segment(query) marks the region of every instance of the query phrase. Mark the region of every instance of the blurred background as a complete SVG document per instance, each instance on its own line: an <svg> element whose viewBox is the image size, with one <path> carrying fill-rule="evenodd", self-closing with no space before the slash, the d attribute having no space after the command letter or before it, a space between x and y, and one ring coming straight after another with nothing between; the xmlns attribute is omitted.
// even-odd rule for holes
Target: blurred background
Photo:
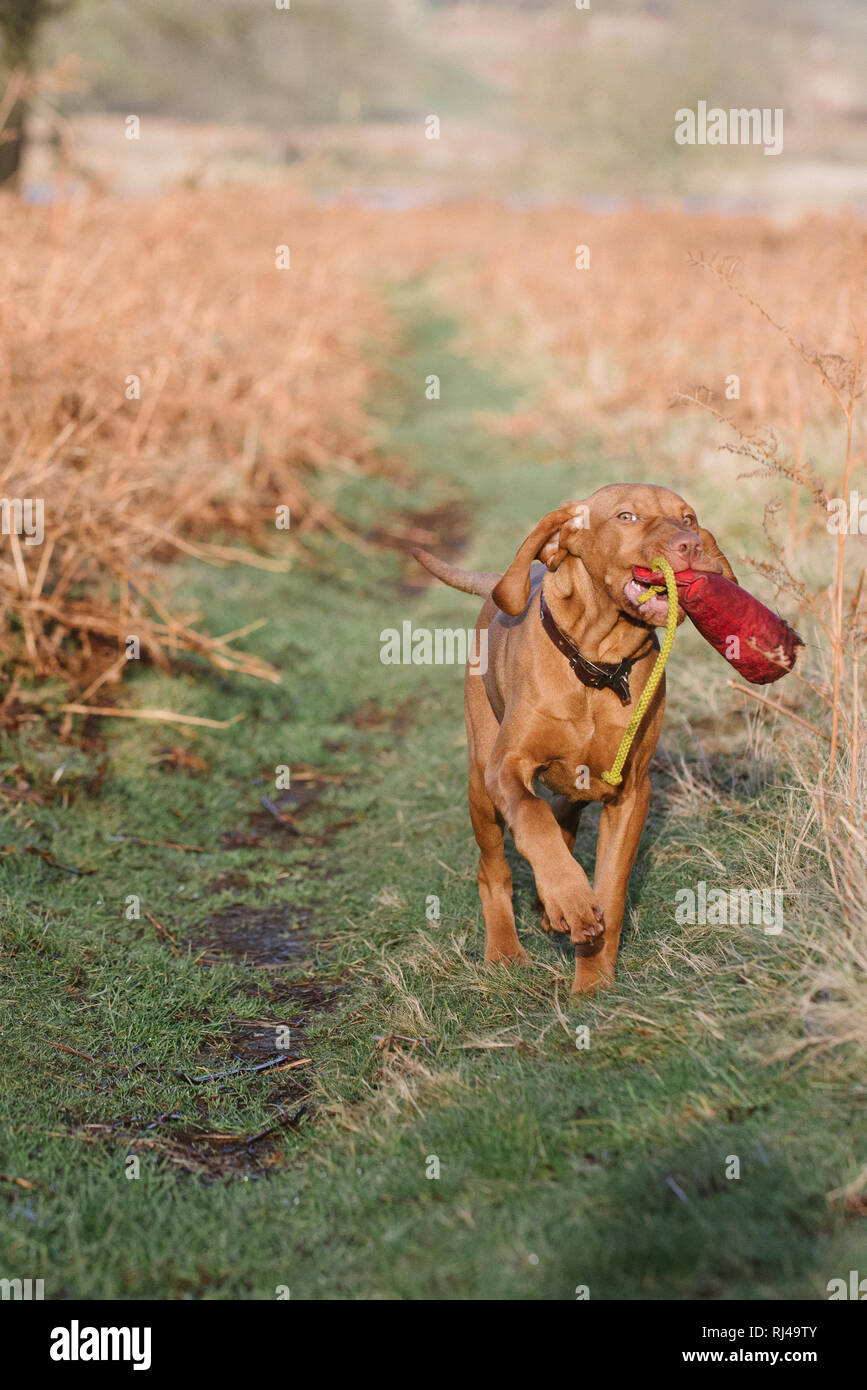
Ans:
<svg viewBox="0 0 867 1390"><path fill-rule="evenodd" d="M479 194L538 203L583 198L689 198L692 207L833 207L867 202L864 144L867 132L867 7L859 0L762 0L608 0L581 11L568 0L491 0L479 5L450 0L292 0L289 10L261 0L153 0L137 7L113 0L1 0L0 9L7 64L38 75L40 90L23 155L23 189L30 198L45 197L56 171L59 140L69 143L69 176L125 192L153 191L181 181L196 184L228 180L295 181L322 199L344 194L387 206ZM701 99L722 105L785 108L785 158L765 158L755 149L730 149L722 169L713 148L679 148L672 142L673 111ZM131 157L117 120L130 112L146 121L147 136ZM442 122L440 140L423 140L423 120L434 113ZM17 152L6 142L6 172Z"/></svg>

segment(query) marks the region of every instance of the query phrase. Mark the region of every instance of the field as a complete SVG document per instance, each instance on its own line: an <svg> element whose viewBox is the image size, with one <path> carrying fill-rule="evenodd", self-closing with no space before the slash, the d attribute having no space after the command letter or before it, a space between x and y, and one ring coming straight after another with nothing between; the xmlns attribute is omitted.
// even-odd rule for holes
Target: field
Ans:
<svg viewBox="0 0 867 1390"><path fill-rule="evenodd" d="M4 534L2 1020L4 1051L0 1188L7 1202L2 1266L45 1278L47 1297L222 1298L468 1299L673 1298L824 1298L827 1281L863 1262L865 969L864 774L859 745L863 537L830 538L822 500L857 485L864 225L846 213L783 223L674 213L521 212L486 202L404 212L315 207L284 190L189 189L131 203L100 196L41 209L11 203L3 220L3 495L45 497L47 545L30 549ZM571 1004L571 960L539 930L530 869L512 854L527 971L485 968L468 811L459 668L382 664L383 628L473 626L474 600L426 583L407 553L415 543L487 569L504 566L537 517L562 499L629 476L672 485L698 506L750 588L780 609L808 641L802 676L768 692L774 711L728 686L729 669L692 630L679 632L669 671L669 704L615 988ZM785 930L677 923L675 894L698 883L780 889ZM575 270L575 245L590 246L591 270ZM584 828L576 852L589 867L593 838ZM140 636L141 660L127 660L129 634Z"/></svg>

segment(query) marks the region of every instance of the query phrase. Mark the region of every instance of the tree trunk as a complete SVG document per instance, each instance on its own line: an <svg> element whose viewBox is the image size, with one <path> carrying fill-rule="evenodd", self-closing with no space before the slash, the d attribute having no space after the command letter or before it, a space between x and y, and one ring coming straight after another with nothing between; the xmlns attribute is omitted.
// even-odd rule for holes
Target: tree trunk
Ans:
<svg viewBox="0 0 867 1390"><path fill-rule="evenodd" d="M0 0L0 35L3 65L7 72L23 71L27 76L32 72L39 26L46 13L45 0ZM26 101L18 99L14 102L7 116L0 143L0 185L16 182L21 166L26 137Z"/></svg>
<svg viewBox="0 0 867 1390"><path fill-rule="evenodd" d="M25 103L19 100L14 103L5 124L3 131L0 135L0 185L16 181L20 170L25 138Z"/></svg>

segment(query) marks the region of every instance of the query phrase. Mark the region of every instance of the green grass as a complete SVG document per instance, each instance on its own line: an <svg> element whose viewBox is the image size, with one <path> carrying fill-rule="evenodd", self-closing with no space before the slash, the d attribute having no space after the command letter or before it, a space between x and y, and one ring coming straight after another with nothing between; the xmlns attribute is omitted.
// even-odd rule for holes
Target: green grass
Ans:
<svg viewBox="0 0 867 1390"><path fill-rule="evenodd" d="M466 800L460 670L381 664L379 634L387 626L471 626L475 601L437 586L408 596L400 557L317 538L318 568L298 564L287 576L189 566L172 571L176 591L225 632L264 612L269 625L247 641L284 672L278 688L188 665L173 679L142 670L130 687L135 703L244 721L225 733L106 721L103 746L69 749L41 727L6 741L2 763L42 795L11 806L3 843L47 847L60 863L97 871L75 878L28 854L3 860L2 1047L3 1276L44 1277L47 1297L270 1298L285 1284L295 1298L571 1299L580 1284L595 1298L820 1298L829 1279L858 1266L858 1226L825 1198L863 1164L864 1121L844 1070L772 1059L796 1027L793 1011L808 926L792 901L781 938L750 929L674 925L674 890L697 881L772 883L775 824L785 803L766 753L746 743L730 698L708 710L707 690L724 687L725 668L691 633L680 634L670 668L671 701L649 824L634 877L618 985L598 1000L569 1004L570 958L538 930L529 868L513 855L520 929L534 962L525 972L486 969ZM368 531L400 511L460 503L470 526L468 559L489 567L505 562L537 514L640 466L583 448L580 464L552 456L542 442L518 449L477 428L473 412L514 405L512 389L454 353L454 325L432 314L418 286L398 298L407 338L375 405L385 449L412 471L412 482L337 483L327 497ZM198 959L212 917L241 902L251 912L280 911L301 948L288 965L207 964ZM293 837L274 825L254 847L228 847L219 836L248 833L281 763L335 777ZM294 1024L303 1012L296 1054L313 1060L293 1071L194 1080L232 1067L240 1019ZM197 1174L180 1163L191 1130L254 1137L283 1114L292 1123L223 1171L199 1151ZM188 745L209 769L171 770L160 750ZM124 917L130 894L175 938L178 955L147 920ZM133 843L132 837L202 846L200 854ZM424 380L439 373L443 399L425 401ZM379 1050L375 1036L425 1038ZM741 1179L725 1178L729 1155L740 1157ZM592 834L583 829L578 853L592 859ZM424 915L431 894L441 900L438 922ZM140 1177L124 1175L129 1154L140 1157ZM577 1026L589 1026L589 1048L576 1048Z"/></svg>

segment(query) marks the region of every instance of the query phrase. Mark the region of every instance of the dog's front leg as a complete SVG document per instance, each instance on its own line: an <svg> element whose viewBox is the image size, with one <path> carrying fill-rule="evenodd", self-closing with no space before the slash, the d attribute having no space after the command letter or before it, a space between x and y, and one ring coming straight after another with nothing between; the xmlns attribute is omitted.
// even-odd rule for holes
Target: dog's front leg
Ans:
<svg viewBox="0 0 867 1390"><path fill-rule="evenodd" d="M605 939L576 949L576 971L572 994L591 993L601 985L612 983L614 976L629 878L649 808L650 780L645 774L624 784L616 799L602 806L597 844L595 887L605 918Z"/></svg>
<svg viewBox="0 0 867 1390"><path fill-rule="evenodd" d="M537 889L553 929L568 932L573 942L583 944L598 942L606 925L600 903L583 870L573 857L564 840L563 834L549 804L534 795L531 789L536 767L515 755L500 754L496 748L487 768L485 780L488 794L508 825L519 853L529 862L534 872Z"/></svg>

